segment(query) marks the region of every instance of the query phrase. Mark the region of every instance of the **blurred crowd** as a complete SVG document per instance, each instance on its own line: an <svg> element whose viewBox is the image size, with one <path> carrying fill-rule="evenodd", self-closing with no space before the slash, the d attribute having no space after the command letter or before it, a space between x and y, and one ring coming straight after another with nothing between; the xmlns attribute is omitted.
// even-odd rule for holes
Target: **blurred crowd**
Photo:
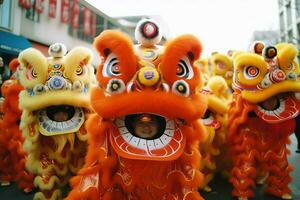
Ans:
<svg viewBox="0 0 300 200"><path fill-rule="evenodd" d="M0 84L2 87L2 84L4 81L9 79L12 74L12 73L8 66L10 60L5 58L6 57L0 57ZM0 90L0 95L2 98L2 94Z"/></svg>

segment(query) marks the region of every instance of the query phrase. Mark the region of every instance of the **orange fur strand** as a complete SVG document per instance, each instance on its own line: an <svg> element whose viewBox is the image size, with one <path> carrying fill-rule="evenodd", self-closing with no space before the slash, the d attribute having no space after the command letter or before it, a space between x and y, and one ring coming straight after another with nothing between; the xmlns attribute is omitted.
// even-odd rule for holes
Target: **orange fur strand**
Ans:
<svg viewBox="0 0 300 200"><path fill-rule="evenodd" d="M289 173L292 169L287 160L288 151L285 145L289 143L288 136L293 132L295 125L294 119L276 124L268 124L258 118L253 117L249 117L249 113L253 110L253 106L249 104L236 92L235 96L229 112L229 138L231 145L231 156L233 160L233 167L231 173L231 177L230 182L234 185L233 195L239 197L254 197L253 188L255 188L255 180L258 178L259 168L266 176L268 172L267 185L266 192L270 193L275 196L280 197L285 194L288 194L292 191L287 187L291 180Z"/></svg>
<svg viewBox="0 0 300 200"><path fill-rule="evenodd" d="M23 146L24 139L19 128L19 123L21 116L21 111L18 106L19 98L19 94L23 87L19 84L17 80L8 80L3 84L2 89L3 94L5 98L3 105L4 117L0 124L1 128L0 142L1 146L0 151L0 166L1 180L10 182L13 181L18 181L19 187L27 192L32 190L33 186L33 176L25 170L25 165L26 153L23 149L22 144Z"/></svg>

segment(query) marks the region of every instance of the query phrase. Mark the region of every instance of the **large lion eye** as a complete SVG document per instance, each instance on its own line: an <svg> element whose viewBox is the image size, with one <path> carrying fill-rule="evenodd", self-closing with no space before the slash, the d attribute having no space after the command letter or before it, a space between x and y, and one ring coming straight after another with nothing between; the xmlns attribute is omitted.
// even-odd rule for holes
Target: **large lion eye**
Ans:
<svg viewBox="0 0 300 200"><path fill-rule="evenodd" d="M115 54L110 54L107 58L104 64L102 72L104 77L118 76L121 75L119 63L117 58Z"/></svg>
<svg viewBox="0 0 300 200"><path fill-rule="evenodd" d="M80 66L79 65L76 69L76 74L78 75L82 75L83 71L82 67Z"/></svg>
<svg viewBox="0 0 300 200"><path fill-rule="evenodd" d="M187 97L188 96L190 95L190 88L188 84L188 83L183 80L178 80L174 82L172 86L172 91L177 94L183 96Z"/></svg>
<svg viewBox="0 0 300 200"><path fill-rule="evenodd" d="M87 71L87 67L85 62L83 61L82 60L78 66L77 66L75 71L76 73L76 75L81 76L81 75L85 75Z"/></svg>
<svg viewBox="0 0 300 200"><path fill-rule="evenodd" d="M76 75L80 76L86 74L87 70L86 66L78 66L76 69Z"/></svg>
<svg viewBox="0 0 300 200"><path fill-rule="evenodd" d="M116 64L114 65L113 65L111 69L111 73L115 75L119 75L120 73L120 69L118 65Z"/></svg>
<svg viewBox="0 0 300 200"><path fill-rule="evenodd" d="M183 77L187 72L186 73L186 68L183 66L179 64L177 68L177 72L176 70L177 73L176 73L178 77Z"/></svg>
<svg viewBox="0 0 300 200"><path fill-rule="evenodd" d="M26 76L28 80L31 80L37 78L38 75L34 68L33 68L31 64L28 63L26 69Z"/></svg>
<svg viewBox="0 0 300 200"><path fill-rule="evenodd" d="M294 70L295 66L294 68L294 63L293 62L291 63L290 64L288 67L289 70Z"/></svg>
<svg viewBox="0 0 300 200"><path fill-rule="evenodd" d="M33 69L32 68L32 72L31 72L33 77L36 78L37 76L37 72Z"/></svg>
<svg viewBox="0 0 300 200"><path fill-rule="evenodd" d="M247 66L246 68L245 66L243 73L244 73L244 77L247 79L252 79L256 78L259 74L260 72L258 68L253 66Z"/></svg>
<svg viewBox="0 0 300 200"><path fill-rule="evenodd" d="M204 115L201 119L201 120L204 125L208 125L212 123L213 119L213 113L208 109L207 109Z"/></svg>
<svg viewBox="0 0 300 200"><path fill-rule="evenodd" d="M188 58L189 57L185 57L181 59L180 60L177 67L176 74L178 77L182 78L191 79L194 75L192 67Z"/></svg>

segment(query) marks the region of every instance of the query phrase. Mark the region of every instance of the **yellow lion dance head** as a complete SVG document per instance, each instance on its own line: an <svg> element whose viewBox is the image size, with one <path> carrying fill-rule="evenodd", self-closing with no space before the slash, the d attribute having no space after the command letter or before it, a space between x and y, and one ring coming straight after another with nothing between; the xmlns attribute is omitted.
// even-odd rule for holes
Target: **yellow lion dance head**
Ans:
<svg viewBox="0 0 300 200"><path fill-rule="evenodd" d="M42 191L35 194L35 199L57 199L60 195L59 187L67 183L69 176L77 171L82 165L86 149L85 145L87 137L86 132L83 125L90 110L89 102L90 90L94 79L94 69L90 63L92 56L88 49L81 47L74 48L68 54L65 45L56 43L50 46L49 51L50 57L46 57L38 50L30 48L21 52L18 59L20 63L19 76L21 84L26 88L20 93L20 105L23 110L20 127L25 138L24 147L28 154L26 166L29 171L35 174L34 184Z"/></svg>

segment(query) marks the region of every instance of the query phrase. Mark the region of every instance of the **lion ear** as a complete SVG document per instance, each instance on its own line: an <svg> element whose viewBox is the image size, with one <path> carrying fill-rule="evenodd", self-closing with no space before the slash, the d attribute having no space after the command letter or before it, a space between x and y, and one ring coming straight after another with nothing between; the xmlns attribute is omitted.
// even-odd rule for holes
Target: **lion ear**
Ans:
<svg viewBox="0 0 300 200"><path fill-rule="evenodd" d="M103 69L103 67L110 67L112 62L116 63L118 66L121 74L117 77L122 79L126 82L130 80L135 73L137 69L137 60L134 51L134 46L130 38L124 34L118 31L108 30L102 32L99 36L95 38L94 42L94 46L100 55L103 59L99 66L97 73L97 80L103 84L107 83L109 79L113 78L113 74L108 74L105 72L110 70L108 69Z"/></svg>
<svg viewBox="0 0 300 200"><path fill-rule="evenodd" d="M280 68L286 72L290 70L291 64L296 64L298 63L294 62L296 59L298 54L298 50L293 44L287 43L280 43L276 45L276 49L278 50L277 55L279 66ZM299 71L299 69L295 70L298 71Z"/></svg>
<svg viewBox="0 0 300 200"><path fill-rule="evenodd" d="M47 79L48 71L47 62L47 58L39 51L33 48L30 48L23 51L19 54L18 60L20 64L20 81L22 85L26 88L33 88L37 83L43 84Z"/></svg>
<svg viewBox="0 0 300 200"><path fill-rule="evenodd" d="M92 55L91 51L87 48L83 47L75 47L65 56L65 60L69 62L67 63L70 63L70 66L67 67L70 67L75 66L81 62L88 63L90 63L92 59Z"/></svg>
<svg viewBox="0 0 300 200"><path fill-rule="evenodd" d="M129 37L125 35L125 34L118 31L108 30L102 32L99 36L95 38L94 42L94 46L100 55L105 58L111 53L115 53L117 55L121 58L123 55L130 54L134 54L133 44Z"/></svg>
<svg viewBox="0 0 300 200"><path fill-rule="evenodd" d="M165 48L161 64L160 65L160 70L162 73L165 80L170 84L171 84L178 79L177 72L178 66L183 65L188 67L190 71L190 75L194 75L186 78L192 88L195 88L200 80L200 73L198 67L193 63L198 60L202 51L202 45L200 41L196 37L192 35L187 34L178 37L168 42Z"/></svg>
<svg viewBox="0 0 300 200"><path fill-rule="evenodd" d="M15 72L20 64L17 58L14 58L14 59L10 61L9 66L10 70L13 70L11 71Z"/></svg>
<svg viewBox="0 0 300 200"><path fill-rule="evenodd" d="M196 60L198 60L202 51L202 45L198 39L195 36L187 34L178 37L171 41L167 43L164 53L164 60L167 61L179 61L182 57L187 56L192 63Z"/></svg>
<svg viewBox="0 0 300 200"><path fill-rule="evenodd" d="M92 65L91 66L92 56L92 52L88 49L84 47L77 47L73 49L65 56L64 61L64 75L73 82L77 80L81 80L84 83L90 83L94 73L94 69Z"/></svg>

